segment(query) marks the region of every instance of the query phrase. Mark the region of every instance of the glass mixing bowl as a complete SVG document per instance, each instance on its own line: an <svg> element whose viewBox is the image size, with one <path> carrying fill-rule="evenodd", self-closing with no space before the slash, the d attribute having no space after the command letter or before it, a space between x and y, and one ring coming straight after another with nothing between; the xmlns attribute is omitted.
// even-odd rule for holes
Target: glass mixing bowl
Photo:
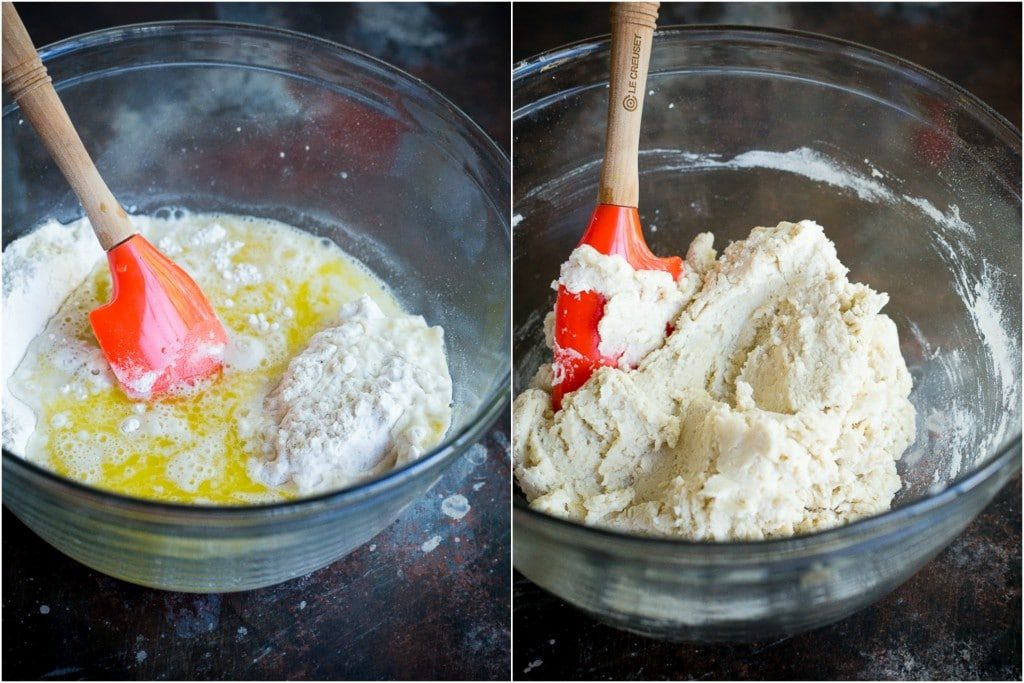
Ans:
<svg viewBox="0 0 1024 683"><path fill-rule="evenodd" d="M47 542L86 565L128 581L166 589L203 592L251 589L302 575L342 557L389 525L407 505L429 489L456 458L484 432L508 399L509 160L465 114L425 84L375 59L329 42L287 31L217 23L161 23L116 28L65 40L40 51L59 94L113 193L133 212L173 211L173 207L275 218L337 242L386 281L405 308L444 328L454 386L454 416L448 437L436 449L406 467L345 490L289 503L231 508L163 504L123 497L68 481L3 451L3 503ZM31 129L8 98L3 109L3 244L49 218L71 221L82 211Z"/></svg>
<svg viewBox="0 0 1024 683"><path fill-rule="evenodd" d="M753 640L810 629L842 618L896 588L953 539L1020 467L1021 143L1019 132L966 91L910 63L851 43L794 32L718 27L660 29L655 37L641 139L640 208L649 243L658 254L682 253L698 231L713 230L719 247L746 236L752 226L809 218L823 224L854 279L892 296L886 310L899 326L901 347L916 384L911 398L918 412L916 442L898 464L905 485L888 513L840 528L795 538L739 543L697 543L631 535L570 523L529 509L520 495L514 506L514 565L532 581L610 625L670 640ZM519 64L514 70L514 347L516 391L522 390L549 353L543 345L542 320L555 298L549 284L578 240L594 207L606 116L609 43L598 39L560 49Z"/></svg>

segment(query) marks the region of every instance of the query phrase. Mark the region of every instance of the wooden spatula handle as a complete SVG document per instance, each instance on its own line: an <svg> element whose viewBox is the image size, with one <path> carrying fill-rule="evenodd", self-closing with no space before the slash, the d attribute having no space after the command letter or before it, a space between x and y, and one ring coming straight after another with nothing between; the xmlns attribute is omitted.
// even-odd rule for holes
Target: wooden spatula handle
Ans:
<svg viewBox="0 0 1024 683"><path fill-rule="evenodd" d="M12 3L4 1L2 9L3 28L2 35L2 56L3 84L20 106L24 116L31 124L79 199L103 248L109 250L135 233L126 213L105 184L82 143L61 102L26 30Z"/></svg>
<svg viewBox="0 0 1024 683"><path fill-rule="evenodd" d="M599 203L631 207L638 207L638 156L640 129L652 40L658 14L659 2L623 2L612 4L611 13L612 41L608 116L605 152L599 187Z"/></svg>

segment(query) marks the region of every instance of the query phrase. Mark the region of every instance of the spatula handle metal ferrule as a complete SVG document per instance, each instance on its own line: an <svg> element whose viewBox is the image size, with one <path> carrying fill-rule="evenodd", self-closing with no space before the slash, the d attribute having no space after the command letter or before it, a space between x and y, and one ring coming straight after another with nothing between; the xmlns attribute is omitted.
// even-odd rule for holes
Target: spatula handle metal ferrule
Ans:
<svg viewBox="0 0 1024 683"><path fill-rule="evenodd" d="M2 34L2 52L3 84L20 107L23 114L39 135L45 147L69 183L82 204L102 247L108 251L133 235L135 231L126 213L105 184L74 128L58 96L30 38L12 3L4 2L2 8L3 29Z"/></svg>
<svg viewBox="0 0 1024 683"><path fill-rule="evenodd" d="M599 188L599 203L630 207L638 207L638 157L640 128L653 35L658 14L659 2L622 2L611 4L611 54L609 100L606 144Z"/></svg>

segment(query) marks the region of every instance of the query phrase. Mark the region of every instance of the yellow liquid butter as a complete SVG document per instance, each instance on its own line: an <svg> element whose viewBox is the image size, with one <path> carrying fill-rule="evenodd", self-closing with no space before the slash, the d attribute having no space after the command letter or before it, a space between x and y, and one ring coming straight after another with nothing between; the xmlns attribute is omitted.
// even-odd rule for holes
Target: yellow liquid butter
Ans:
<svg viewBox="0 0 1024 683"><path fill-rule="evenodd" d="M388 316L402 311L380 281L332 242L274 221L241 216L181 213L169 219L133 218L146 237L193 276L215 308L230 336L224 372L194 394L148 402L133 402L118 388L92 334L87 313L109 299L110 278L106 262L99 262L83 284L72 292L43 331L32 342L9 384L12 393L31 408L38 419L24 456L66 477L130 496L187 503L239 504L287 499L295 495L287 487L273 488L250 478L245 465L251 455L244 426L280 378L292 356L301 351L312 335L330 324L343 304L368 294Z"/></svg>

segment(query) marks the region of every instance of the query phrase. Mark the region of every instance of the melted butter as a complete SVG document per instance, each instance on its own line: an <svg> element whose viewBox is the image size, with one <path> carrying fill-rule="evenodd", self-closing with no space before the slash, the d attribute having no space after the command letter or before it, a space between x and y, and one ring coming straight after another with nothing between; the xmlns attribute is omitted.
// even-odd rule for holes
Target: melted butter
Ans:
<svg viewBox="0 0 1024 683"><path fill-rule="evenodd" d="M88 312L107 301L111 286L106 262L99 264L84 284L75 290L32 344L12 380L12 391L33 408L39 420L25 456L63 476L130 496L187 503L235 504L286 499L295 496L288 488L270 488L249 478L245 464L257 446L245 426L284 371L290 358L303 349L311 336L332 321L343 304L366 293L388 314L401 312L394 299L370 272L332 243L277 222L232 216L187 214L178 220L137 219L145 235L190 273L209 298L232 338L254 338L265 353L259 364L247 370L228 367L196 393L142 404L129 400L112 381L89 326ZM260 280L235 276L238 267L254 267Z"/></svg>

